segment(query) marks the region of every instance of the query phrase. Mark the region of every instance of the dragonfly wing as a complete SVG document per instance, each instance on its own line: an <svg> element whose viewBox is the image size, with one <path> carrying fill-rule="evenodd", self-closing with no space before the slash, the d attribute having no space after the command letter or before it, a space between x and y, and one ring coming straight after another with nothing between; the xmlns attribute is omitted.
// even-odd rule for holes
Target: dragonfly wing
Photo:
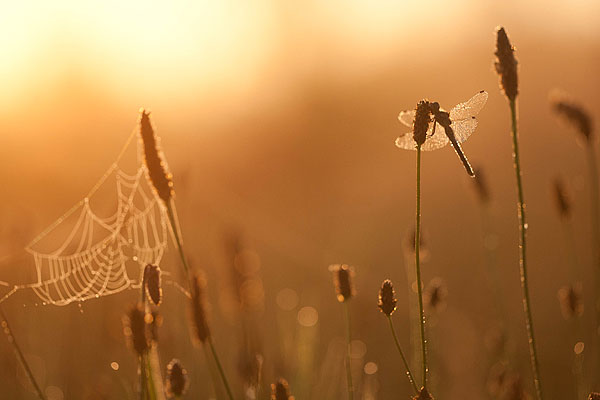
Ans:
<svg viewBox="0 0 600 400"><path fill-rule="evenodd" d="M449 143L449 140L445 133L444 128L440 125L436 123L435 132L433 134L433 128L434 124L432 121L427 132L427 137L424 143L420 148L424 151L431 151L439 149L445 146Z"/></svg>
<svg viewBox="0 0 600 400"><path fill-rule="evenodd" d="M413 127L413 123L415 115L415 110L406 110L401 112L400 113L398 117L398 118L401 123L409 127Z"/></svg>
<svg viewBox="0 0 600 400"><path fill-rule="evenodd" d="M454 121L453 120L451 125L453 129L456 139L460 143L462 143L468 139L475 130L477 126L477 121L474 116L466 119Z"/></svg>
<svg viewBox="0 0 600 400"><path fill-rule="evenodd" d="M408 132L403 135L397 138L395 142L396 146L403 149L412 150L416 150L417 146L417 144L413 137L413 132Z"/></svg>
<svg viewBox="0 0 600 400"><path fill-rule="evenodd" d="M480 91L470 99L463 103L456 105L450 112L450 119L453 121L466 119L474 116L478 114L487 102L488 97L488 93L484 91Z"/></svg>

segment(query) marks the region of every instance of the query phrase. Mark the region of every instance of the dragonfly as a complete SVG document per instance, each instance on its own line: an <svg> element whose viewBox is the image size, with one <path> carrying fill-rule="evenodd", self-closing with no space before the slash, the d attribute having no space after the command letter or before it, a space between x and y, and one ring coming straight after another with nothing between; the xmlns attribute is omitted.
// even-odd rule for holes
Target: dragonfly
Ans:
<svg viewBox="0 0 600 400"><path fill-rule="evenodd" d="M425 151L431 151L439 149L450 143L470 176L474 177L474 172L469 163L460 145L470 137L477 127L477 121L475 117L481 110L487 102L488 97L488 93L482 90L465 102L457 105L448 112L440 108L439 103L435 102L430 103L430 113L432 116L427 132L427 136L425 142L421 145L421 149ZM417 150L417 144L412 131L404 134L396 139L396 146L403 149L412 150ZM415 116L415 110L401 111L398 118L401 123L412 128Z"/></svg>

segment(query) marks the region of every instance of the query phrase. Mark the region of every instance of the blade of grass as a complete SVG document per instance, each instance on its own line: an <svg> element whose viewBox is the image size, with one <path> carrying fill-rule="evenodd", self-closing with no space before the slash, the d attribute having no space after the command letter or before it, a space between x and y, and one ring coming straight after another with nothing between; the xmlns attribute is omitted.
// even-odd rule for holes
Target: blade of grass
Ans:
<svg viewBox="0 0 600 400"><path fill-rule="evenodd" d="M207 344L213 357L222 380L223 384L225 387L227 393L230 400L233 400L234 398L233 394L225 374L221 363L213 343L212 339L208 339Z"/></svg>

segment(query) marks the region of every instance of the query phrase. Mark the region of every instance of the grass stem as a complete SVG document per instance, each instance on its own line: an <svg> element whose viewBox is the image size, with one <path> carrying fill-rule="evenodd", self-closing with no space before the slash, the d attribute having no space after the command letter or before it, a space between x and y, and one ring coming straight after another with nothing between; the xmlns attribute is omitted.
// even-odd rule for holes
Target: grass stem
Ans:
<svg viewBox="0 0 600 400"><path fill-rule="evenodd" d="M513 98L509 102L511 114L512 135L513 143L513 158L517 184L518 196L518 207L519 229L520 233L519 240L520 262L520 271L524 311L526 319L526 326L528 337L530 355L530 359L537 400L543 399L538 360L530 300L526 253L527 249L526 244L526 234L528 227L526 220L526 210L524 198L518 141L517 114L516 102Z"/></svg>
<svg viewBox="0 0 600 400"><path fill-rule="evenodd" d="M392 320L391 316L388 315L387 317L394 341L402 359L404 366L406 370L406 374L416 394L418 394L419 390L415 382L409 366L405 356L402 350L395 331Z"/></svg>
<svg viewBox="0 0 600 400"><path fill-rule="evenodd" d="M351 360L351 327L350 312L349 308L348 301L343 302L344 308L344 312L345 320L347 349L346 360L347 385L348 397L349 400L353 400L354 396L354 389L352 377Z"/></svg>
<svg viewBox="0 0 600 400"><path fill-rule="evenodd" d="M227 393L230 400L233 400L234 398L233 394L225 374L213 343L211 338L207 342L208 347L209 347L214 359L219 373L221 377L222 381Z"/></svg>
<svg viewBox="0 0 600 400"><path fill-rule="evenodd" d="M427 376L428 372L427 363L427 356L425 332L425 320L423 300L423 291L420 267L420 249L421 227L421 189L420 185L421 171L421 146L417 146L416 176L416 214L415 237L415 261L416 281L419 304L419 317L420 327L422 368L422 385L425 389L427 385Z"/></svg>
<svg viewBox="0 0 600 400"><path fill-rule="evenodd" d="M171 198L171 202L165 203L170 224L174 239L175 239L177 249L184 269L186 282L187 280L189 285L190 275L189 277L190 270L185 255L183 248L183 243L181 238L179 224L175 215L173 207L173 201Z"/></svg>
<svg viewBox="0 0 600 400"><path fill-rule="evenodd" d="M18 344L4 312L1 306L0 309L0 316L2 320L3 329L6 334L8 338L9 343L12 345L19 360L24 369L40 400L46 400L45 396L37 382L30 367L21 350Z"/></svg>

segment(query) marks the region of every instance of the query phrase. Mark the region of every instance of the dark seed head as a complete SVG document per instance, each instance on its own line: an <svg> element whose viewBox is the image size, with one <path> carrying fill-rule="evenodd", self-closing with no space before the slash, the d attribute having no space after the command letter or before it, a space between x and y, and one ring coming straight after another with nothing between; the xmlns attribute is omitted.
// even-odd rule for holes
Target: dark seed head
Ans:
<svg viewBox="0 0 600 400"><path fill-rule="evenodd" d="M291 395L288 383L285 379L281 378L275 384L271 384L272 393L271 396L271 400L294 400L294 397Z"/></svg>
<svg viewBox="0 0 600 400"><path fill-rule="evenodd" d="M185 370L178 359L172 359L167 366L167 371L166 392L168 398L177 398L183 396L187 390L188 384L188 380L186 368Z"/></svg>
<svg viewBox="0 0 600 400"><path fill-rule="evenodd" d="M241 349L238 365L238 370L245 384L257 388L261 380L263 364L264 360L262 355L257 353L248 351L248 349Z"/></svg>
<svg viewBox="0 0 600 400"><path fill-rule="evenodd" d="M197 275L192 278L191 294L193 327L197 338L201 343L205 343L210 337L210 332L207 317L205 293L206 289L206 281L204 277L200 275Z"/></svg>
<svg viewBox="0 0 600 400"><path fill-rule="evenodd" d="M161 271L159 267L155 265L147 264L144 270L143 281L144 289L147 295L153 304L158 306L161 302L162 298L161 277Z"/></svg>
<svg viewBox="0 0 600 400"><path fill-rule="evenodd" d="M503 27L498 27L496 33L497 33L496 52L495 54L497 58L495 62L495 68L500 77L500 85L509 100L514 101L518 94L518 86L517 63L514 53L514 48L511 44L507 35Z"/></svg>
<svg viewBox="0 0 600 400"><path fill-rule="evenodd" d="M416 248L416 230L414 227L406 234L404 241L404 248L407 256L414 257ZM424 233L422 228L420 232L419 249L419 253L420 261L427 261L429 254L427 247L427 237Z"/></svg>
<svg viewBox="0 0 600 400"><path fill-rule="evenodd" d="M133 348L136 352L140 356L146 353L150 346L150 342L148 336L147 327L146 314L143 308L139 303L136 306L132 307L127 316L125 323L125 335L128 337Z"/></svg>
<svg viewBox="0 0 600 400"><path fill-rule="evenodd" d="M421 100L416 107L415 114L415 118L413 124L413 137L418 146L420 146L425 142L430 121L431 121L430 113L431 111L430 107L430 103L426 100Z"/></svg>
<svg viewBox="0 0 600 400"><path fill-rule="evenodd" d="M443 310L446 305L447 289L445 284L441 278L433 278L425 290L425 300L427 307L434 311L438 312Z"/></svg>
<svg viewBox="0 0 600 400"><path fill-rule="evenodd" d="M490 200L490 193L488 183L486 179L486 175L484 173L481 168L475 168L475 175L473 181L479 200L481 204L485 205L489 204Z"/></svg>
<svg viewBox="0 0 600 400"><path fill-rule="evenodd" d="M149 179L156 192L161 200L166 203L170 201L174 193L173 187L172 176L168 171L166 163L161 156L155 133L149 118L150 113L142 108L140 119L140 135L142 139L144 148L145 160Z"/></svg>
<svg viewBox="0 0 600 400"><path fill-rule="evenodd" d="M558 295L561 308L564 318L568 320L583 315L584 310L584 306L582 300L581 288L577 285L571 285L562 287L558 292Z"/></svg>
<svg viewBox="0 0 600 400"><path fill-rule="evenodd" d="M422 387L419 392L415 397L414 395L413 400L434 400L433 396L429 393L427 389L423 387L423 389Z"/></svg>
<svg viewBox="0 0 600 400"><path fill-rule="evenodd" d="M556 113L564 118L572 125L573 125L581 136L586 142L590 142L593 136L592 120L588 112L581 106L563 97L558 97L551 101L552 108Z"/></svg>
<svg viewBox="0 0 600 400"><path fill-rule="evenodd" d="M506 384L505 382L504 394L503 398L509 400L527 400L528 396L523 386L521 378L517 375L513 375L508 378Z"/></svg>
<svg viewBox="0 0 600 400"><path fill-rule="evenodd" d="M352 280L353 272L349 266L344 264L339 265L333 265L329 268L334 272L334 283L337 295L338 302L344 302L348 300L356 294L353 287Z"/></svg>
<svg viewBox="0 0 600 400"><path fill-rule="evenodd" d="M496 398L500 398L500 396L504 390L508 379L509 379L509 372L505 363L500 361L493 365L490 369L489 374L487 380L487 390L491 397Z"/></svg>
<svg viewBox="0 0 600 400"><path fill-rule="evenodd" d="M554 180L553 187L556 207L560 217L566 219L570 217L571 213L571 203L569 197L566 192L565 187L561 179L557 178Z"/></svg>
<svg viewBox="0 0 600 400"><path fill-rule="evenodd" d="M388 279L383 282L381 288L379 292L379 298L378 305L381 311L386 315L391 316L396 309L397 300L395 298L395 294L391 280Z"/></svg>

